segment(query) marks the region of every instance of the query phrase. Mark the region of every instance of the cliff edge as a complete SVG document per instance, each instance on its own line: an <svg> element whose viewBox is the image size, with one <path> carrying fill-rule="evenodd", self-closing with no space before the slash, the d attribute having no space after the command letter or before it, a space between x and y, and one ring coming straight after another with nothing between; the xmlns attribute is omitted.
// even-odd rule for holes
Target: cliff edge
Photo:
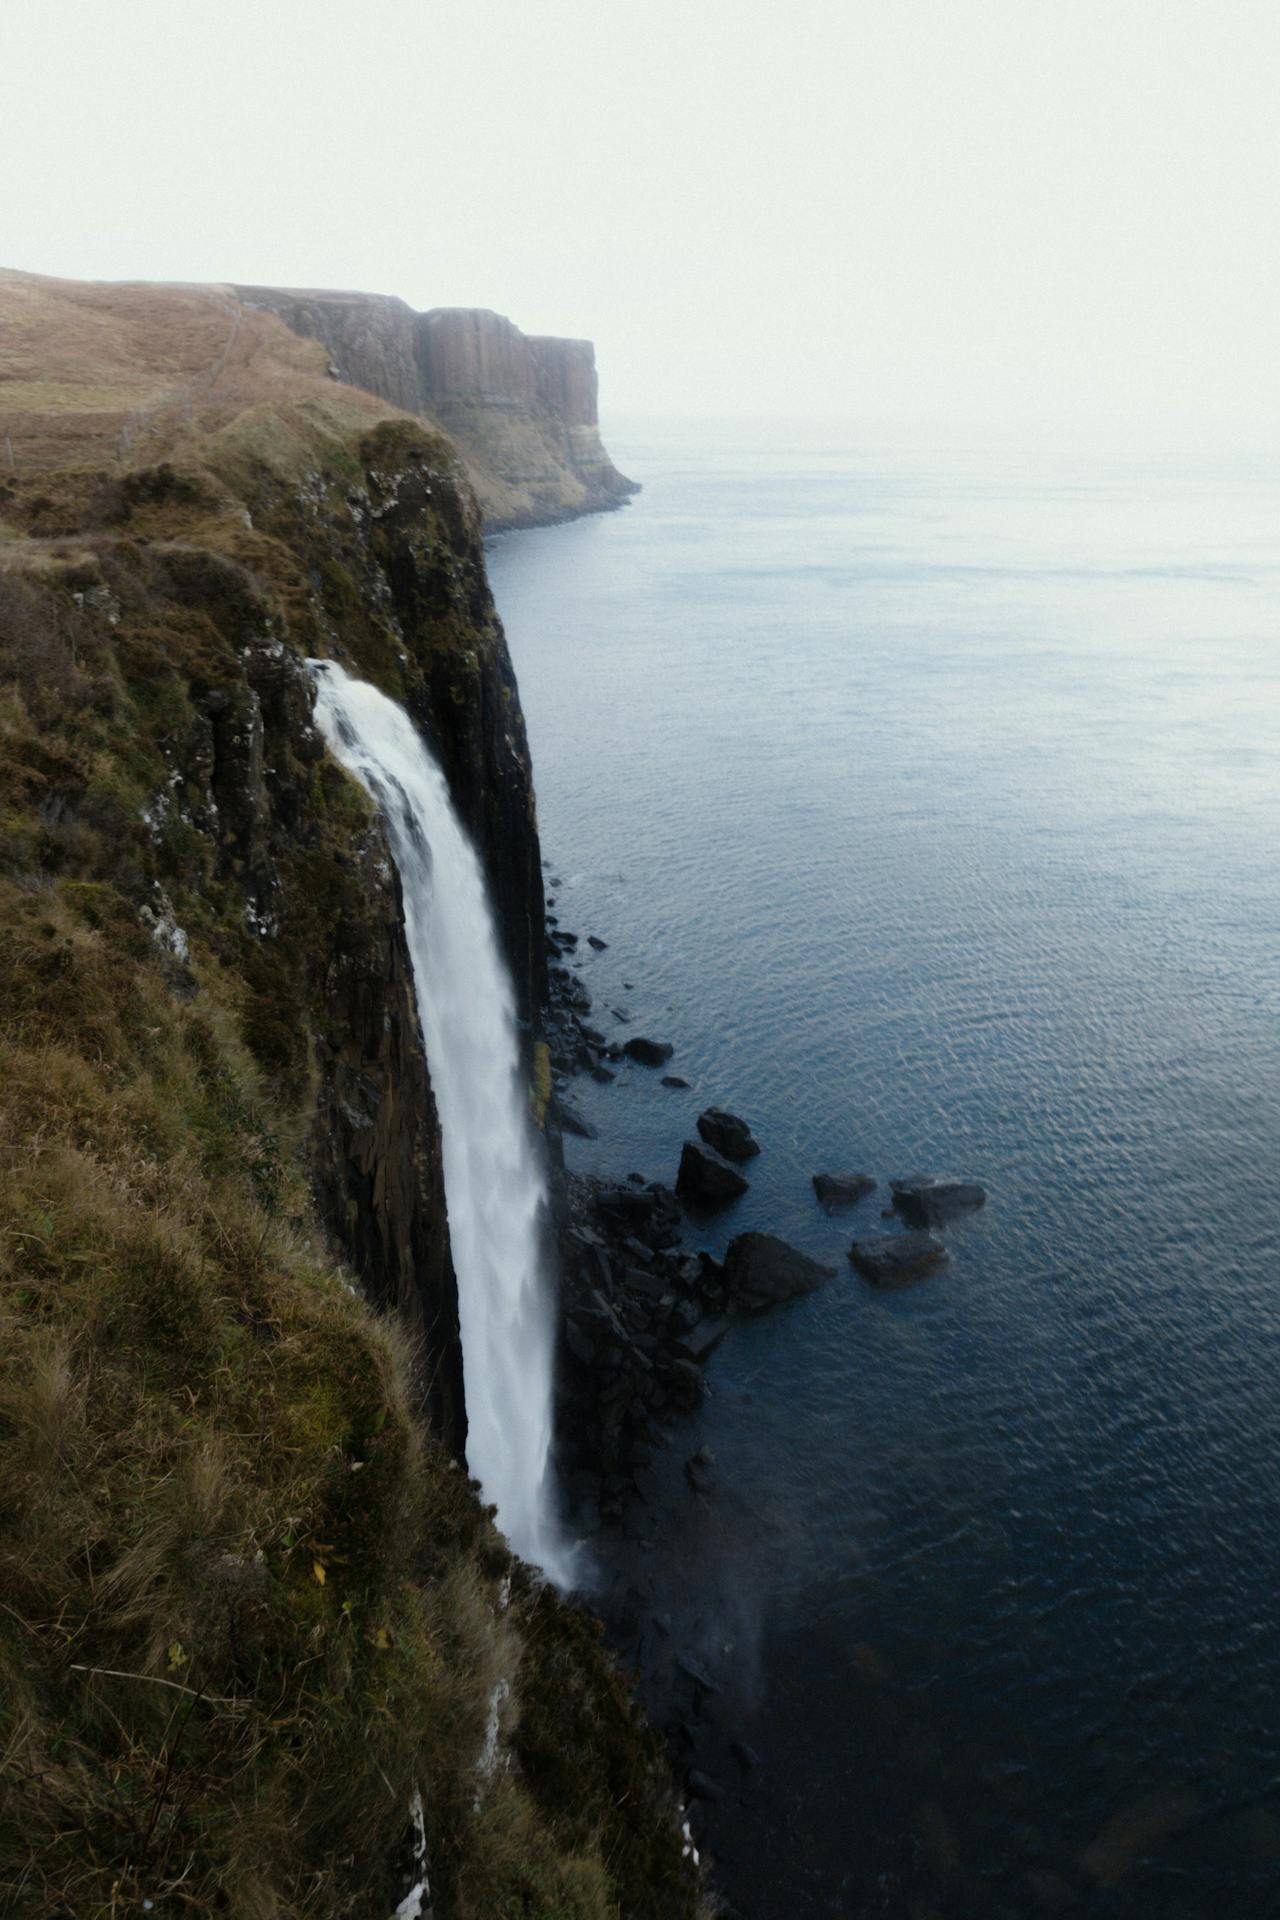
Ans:
<svg viewBox="0 0 1280 1920"><path fill-rule="evenodd" d="M419 418L328 376L323 349L219 287L95 286L0 272L0 1592L0 1910L18 1916L186 1911L336 1920L409 1911L440 1920L695 1920L702 1898L666 1767L590 1617L563 1603L513 1560L459 1459L465 1416L440 1131L406 952L400 890L380 819L316 732L308 658L331 656L404 703L431 737L485 864L518 995L532 1012L544 995L541 880L529 763L514 676L486 583L479 512L452 445Z"/></svg>
<svg viewBox="0 0 1280 1920"><path fill-rule="evenodd" d="M488 530L543 524L619 506L638 490L611 462L601 440L598 422L598 381L592 342L523 334L510 320L488 310L441 308L419 313L397 298L351 293L238 286L232 290L246 306L276 314L295 332L325 345L331 374L440 425L457 447L479 499Z"/></svg>

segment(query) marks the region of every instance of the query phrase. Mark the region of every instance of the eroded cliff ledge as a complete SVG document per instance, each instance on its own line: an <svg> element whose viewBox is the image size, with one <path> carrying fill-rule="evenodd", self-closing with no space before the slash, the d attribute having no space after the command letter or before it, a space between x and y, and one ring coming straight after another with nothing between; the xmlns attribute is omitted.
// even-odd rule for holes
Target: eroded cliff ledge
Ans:
<svg viewBox="0 0 1280 1920"><path fill-rule="evenodd" d="M276 313L296 332L324 343L334 375L441 425L458 448L480 500L488 529L541 524L619 505L638 489L613 466L600 438L597 405L598 383L592 342L523 334L510 320L485 309L439 308L419 314L398 298L350 293L237 286L233 291L247 305Z"/></svg>

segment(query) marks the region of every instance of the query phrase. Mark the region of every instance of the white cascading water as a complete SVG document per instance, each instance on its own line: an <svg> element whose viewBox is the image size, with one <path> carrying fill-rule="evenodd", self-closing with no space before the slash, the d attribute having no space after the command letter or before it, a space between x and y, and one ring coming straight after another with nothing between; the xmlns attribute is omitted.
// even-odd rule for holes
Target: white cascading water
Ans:
<svg viewBox="0 0 1280 1920"><path fill-rule="evenodd" d="M383 815L400 878L419 1011L442 1134L444 1178L453 1262L457 1280L468 1428L467 1459L514 1550L562 1586L572 1583L572 1555L557 1520L551 1466L554 1313L540 1249L546 1183L530 1134L527 1087L522 1083L513 991L499 949L479 859L455 815L444 776L404 710L369 684L353 679L333 662L314 661L317 723L332 753L366 788Z"/></svg>

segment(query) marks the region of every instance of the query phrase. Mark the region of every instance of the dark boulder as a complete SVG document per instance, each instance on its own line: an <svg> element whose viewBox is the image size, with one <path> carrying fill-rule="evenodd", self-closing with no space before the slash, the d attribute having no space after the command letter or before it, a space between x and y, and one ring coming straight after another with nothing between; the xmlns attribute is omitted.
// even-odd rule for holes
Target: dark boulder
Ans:
<svg viewBox="0 0 1280 1920"><path fill-rule="evenodd" d="M674 1048L672 1044L639 1036L635 1036L625 1041L623 1049L627 1056L639 1063L648 1066L657 1066L662 1065L673 1056Z"/></svg>
<svg viewBox="0 0 1280 1920"><path fill-rule="evenodd" d="M587 936L589 946L598 951L606 950L608 943L603 939L595 934Z"/></svg>
<svg viewBox="0 0 1280 1920"><path fill-rule="evenodd" d="M982 1207L986 1199L985 1190L976 1183L932 1176L915 1176L889 1181L895 1207L913 1227L937 1226L959 1212Z"/></svg>
<svg viewBox="0 0 1280 1920"><path fill-rule="evenodd" d="M677 1655L673 1663L677 1672L690 1681L701 1694L714 1695L719 1694L720 1688L703 1667L690 1655Z"/></svg>
<svg viewBox="0 0 1280 1920"><path fill-rule="evenodd" d="M701 1368L694 1362L678 1357L668 1368L666 1376L673 1404L681 1411L694 1411L701 1403L704 1391L704 1383Z"/></svg>
<svg viewBox="0 0 1280 1920"><path fill-rule="evenodd" d="M662 1076L660 1084L669 1088L683 1090L687 1090L691 1084L682 1076L669 1074Z"/></svg>
<svg viewBox="0 0 1280 1920"><path fill-rule="evenodd" d="M686 1333L682 1343L685 1353L699 1363L704 1363L723 1339L728 1330L730 1323L727 1318L722 1316L696 1322Z"/></svg>
<svg viewBox="0 0 1280 1920"><path fill-rule="evenodd" d="M725 1158L741 1164L761 1151L746 1122L728 1111L710 1107L699 1116L696 1123L697 1129L703 1140Z"/></svg>
<svg viewBox="0 0 1280 1920"><path fill-rule="evenodd" d="M723 1279L730 1309L739 1312L756 1312L815 1289L836 1270L813 1260L771 1234L749 1232L736 1236L729 1244L723 1266Z"/></svg>
<svg viewBox="0 0 1280 1920"><path fill-rule="evenodd" d="M835 1174L818 1173L812 1176L815 1193L819 1202L829 1214L840 1208L852 1205L875 1189L876 1181L868 1175L852 1173Z"/></svg>
<svg viewBox="0 0 1280 1920"><path fill-rule="evenodd" d="M564 1133L587 1139L596 1139L597 1129L589 1122L561 1095L556 1095L552 1104L553 1115Z"/></svg>
<svg viewBox="0 0 1280 1920"><path fill-rule="evenodd" d="M715 1456L708 1447L704 1446L685 1462L684 1469L685 1479L694 1492L704 1494L710 1493L715 1483Z"/></svg>
<svg viewBox="0 0 1280 1920"><path fill-rule="evenodd" d="M706 1206L725 1204L747 1191L748 1183L738 1171L713 1153L689 1140L683 1146L676 1182L676 1192L682 1198Z"/></svg>
<svg viewBox="0 0 1280 1920"><path fill-rule="evenodd" d="M604 1226L622 1237L634 1236L649 1247L672 1247L679 1242L681 1226L679 1207L672 1192L657 1182L647 1187L627 1185L608 1187L595 1191L591 1201L593 1211Z"/></svg>
<svg viewBox="0 0 1280 1920"><path fill-rule="evenodd" d="M859 1273L873 1285L880 1288L893 1288L922 1277L947 1262L948 1255L941 1241L932 1233L919 1230L894 1235L878 1236L854 1241L848 1256Z"/></svg>

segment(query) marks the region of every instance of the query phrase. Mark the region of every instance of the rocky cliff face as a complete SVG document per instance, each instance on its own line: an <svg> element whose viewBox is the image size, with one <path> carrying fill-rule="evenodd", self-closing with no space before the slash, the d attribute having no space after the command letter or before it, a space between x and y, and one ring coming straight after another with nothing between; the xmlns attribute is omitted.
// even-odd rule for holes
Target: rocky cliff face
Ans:
<svg viewBox="0 0 1280 1920"><path fill-rule="evenodd" d="M545 992L540 868L528 754L511 665L485 583L480 518L452 447L421 421L327 377L320 349L221 289L99 288L0 274L0 832L0 1569L10 1629L0 1635L0 1908L17 1913L161 1909L351 1916L391 1912L428 1870L437 1917L519 1912L534 1920L696 1920L701 1891L664 1765L593 1625L513 1564L459 1462L465 1417L439 1130L410 978L397 880L379 820L315 732L308 657L334 656L405 703L431 736L487 866L518 994L531 1019ZM396 375L391 334L374 329L388 382Z"/></svg>
<svg viewBox="0 0 1280 1920"><path fill-rule="evenodd" d="M543 523L617 506L637 490L610 461L599 434L594 349L589 341L526 336L506 318L486 310L441 308L418 314L398 299L344 293L240 287L234 291L249 306L278 314L293 331L324 343L333 375L442 425L463 457L490 529Z"/></svg>

